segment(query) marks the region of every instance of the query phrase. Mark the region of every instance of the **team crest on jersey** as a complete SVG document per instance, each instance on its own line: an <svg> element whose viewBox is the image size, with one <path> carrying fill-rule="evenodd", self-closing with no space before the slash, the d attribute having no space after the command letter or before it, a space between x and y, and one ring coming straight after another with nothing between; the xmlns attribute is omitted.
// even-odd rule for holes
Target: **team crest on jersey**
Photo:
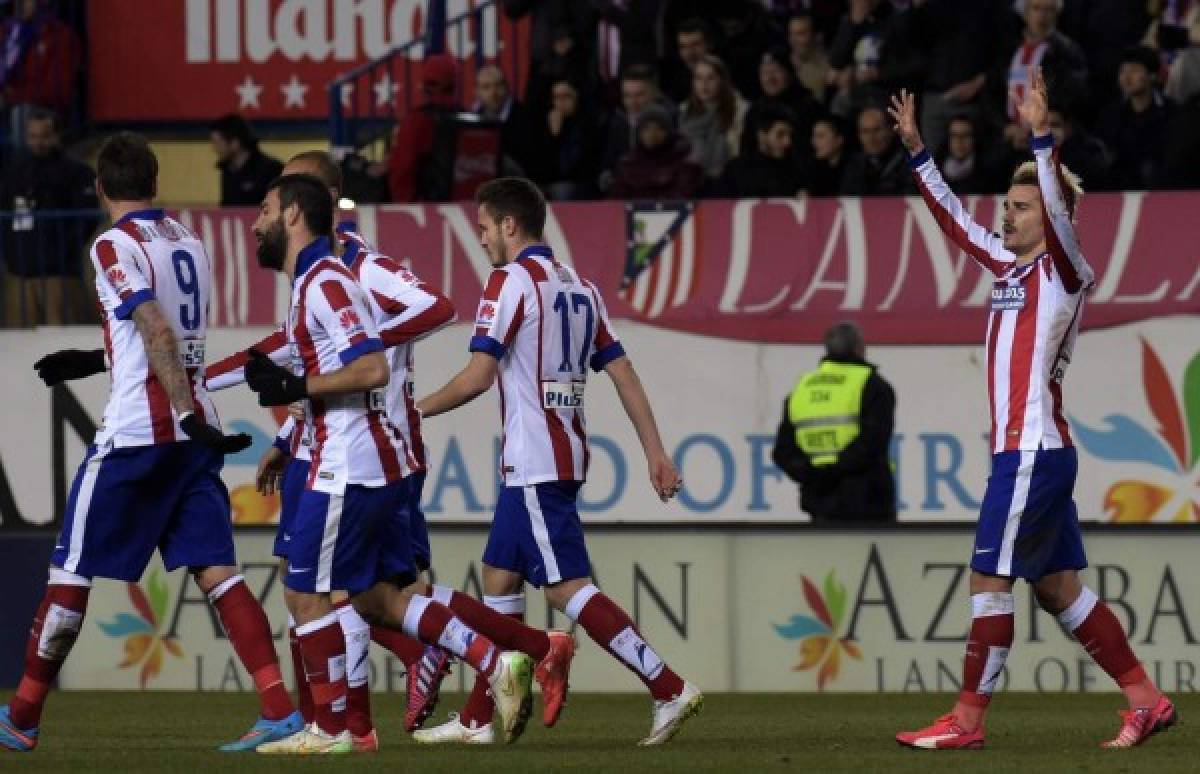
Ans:
<svg viewBox="0 0 1200 774"><path fill-rule="evenodd" d="M482 301L478 310L476 324L480 326L490 326L495 317L496 311L495 303L488 301Z"/></svg>
<svg viewBox="0 0 1200 774"><path fill-rule="evenodd" d="M1019 310L1024 308L1026 301L1026 288L1022 285L1009 285L1005 283L998 283L992 288L991 299L991 308L995 311Z"/></svg>
<svg viewBox="0 0 1200 774"><path fill-rule="evenodd" d="M365 332L361 322L355 310L351 308L344 308L338 312L338 320L345 334L349 337Z"/></svg>
<svg viewBox="0 0 1200 774"><path fill-rule="evenodd" d="M129 288L129 281L127 276L123 270L119 265L114 264L107 269L105 273L109 281L114 287L119 295Z"/></svg>

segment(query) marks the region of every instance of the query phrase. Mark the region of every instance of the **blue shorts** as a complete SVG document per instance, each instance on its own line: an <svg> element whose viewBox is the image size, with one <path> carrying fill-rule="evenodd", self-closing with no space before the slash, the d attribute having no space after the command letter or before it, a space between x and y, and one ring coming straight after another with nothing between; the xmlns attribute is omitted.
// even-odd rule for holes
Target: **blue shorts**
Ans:
<svg viewBox="0 0 1200 774"><path fill-rule="evenodd" d="M1084 569L1087 565L1075 504L1072 495L1077 472L1076 449L1068 448L1032 451L1011 451L995 454L978 524L971 565L972 569L987 574L1035 581L1055 572Z"/></svg>
<svg viewBox="0 0 1200 774"><path fill-rule="evenodd" d="M406 516L397 506L401 494L399 482L382 487L346 486L344 495L332 495L308 489L302 491L294 518L290 526L286 587L295 591L310 592L346 591L353 595L369 589L379 581L395 580L407 586L416 576Z"/></svg>
<svg viewBox="0 0 1200 774"><path fill-rule="evenodd" d="M291 537L289 531L299 504L300 497L305 488L310 468L310 461L292 457L284 470L280 487L281 506L278 526L272 554L283 559L287 557Z"/></svg>
<svg viewBox="0 0 1200 774"><path fill-rule="evenodd" d="M130 582L139 581L156 547L168 572L180 567L230 566L236 564L229 496L220 476L223 456L190 440L145 446L98 449L90 446L72 484L64 515L64 523L51 558L51 565L85 577L101 577Z"/></svg>
<svg viewBox="0 0 1200 774"><path fill-rule="evenodd" d="M575 481L551 481L523 487L505 487L500 493L483 558L485 564L519 574L536 588L574 579L591 577L591 566L584 539L582 526L576 505L576 498L582 482Z"/></svg>
<svg viewBox="0 0 1200 774"><path fill-rule="evenodd" d="M408 528L411 540L413 556L417 572L424 572L431 567L431 549L425 515L421 508L421 498L427 473L423 471L406 476L401 482L402 500L407 510Z"/></svg>

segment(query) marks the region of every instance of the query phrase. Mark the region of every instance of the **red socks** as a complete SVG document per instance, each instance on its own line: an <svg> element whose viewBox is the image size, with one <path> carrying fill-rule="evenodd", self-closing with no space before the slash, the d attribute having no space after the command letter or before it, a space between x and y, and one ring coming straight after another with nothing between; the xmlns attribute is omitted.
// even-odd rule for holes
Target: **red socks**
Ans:
<svg viewBox="0 0 1200 774"><path fill-rule="evenodd" d="M445 605L467 625L486 636L502 649L520 651L532 657L537 664L549 653L550 642L546 632L526 625L524 621L522 596L522 615L512 616L496 610L466 594L443 587L434 586L431 598Z"/></svg>
<svg viewBox="0 0 1200 774"><path fill-rule="evenodd" d="M490 677L495 668L499 653L492 642L460 621L449 608L425 596L413 595L410 600L403 624L405 633L420 640L424 643L438 646L454 654L486 677Z"/></svg>
<svg viewBox="0 0 1200 774"><path fill-rule="evenodd" d="M460 715L460 723L469 728L479 728L491 722L494 712L494 707L487 680L477 675L472 690ZM524 624L525 608L524 594L502 596L484 596L484 604L491 613ZM433 593L438 594L441 588L436 586Z"/></svg>
<svg viewBox="0 0 1200 774"><path fill-rule="evenodd" d="M1091 589L1084 587L1077 600L1057 617L1064 627L1071 631L1088 653L1118 684L1126 696L1131 708L1148 707L1153 706L1160 696L1160 692L1149 678L1130 647L1126 634L1110 608L1098 599Z"/></svg>
<svg viewBox="0 0 1200 774"><path fill-rule="evenodd" d="M424 644L408 636L402 632L379 626L371 626L370 635L372 640L392 653L404 663L407 668L412 668L421 658L424 652Z"/></svg>
<svg viewBox="0 0 1200 774"><path fill-rule="evenodd" d="M368 650L370 643L370 627L346 599L334 606L345 638L347 692L347 725L352 735L362 737L369 735L374 729L370 707Z"/></svg>
<svg viewBox="0 0 1200 774"><path fill-rule="evenodd" d="M32 624L26 650L24 672L10 704L10 716L14 726L21 730L29 730L38 727L47 695L79 633L87 605L91 583L85 578L52 567L50 580Z"/></svg>
<svg viewBox="0 0 1200 774"><path fill-rule="evenodd" d="M335 610L314 621L295 627L315 707L314 720L323 732L336 736L347 729L346 705L347 697L345 638Z"/></svg>
<svg viewBox="0 0 1200 774"><path fill-rule="evenodd" d="M314 705L311 689L306 676L303 659L296 631L294 618L289 614L289 642L294 676L296 687L298 708L306 725L312 722L314 718Z"/></svg>
<svg viewBox="0 0 1200 774"><path fill-rule="evenodd" d="M293 712L294 708L283 681L269 624L261 606L240 575L235 575L208 591L209 602L215 609L241 663L253 679L259 696L262 716L270 720L282 719Z"/></svg>
<svg viewBox="0 0 1200 774"><path fill-rule="evenodd" d="M981 592L971 596L972 608L972 621L964 660L962 689L954 709L955 718L965 730L975 730L982 722L986 708L1002 674L1003 667L1014 638L1014 603L1012 592Z"/></svg>
<svg viewBox="0 0 1200 774"><path fill-rule="evenodd" d="M661 659L654 649L645 642L627 614L593 584L589 584L574 595L567 605L566 615L581 625L591 638L635 673L647 687L656 700L665 701L677 696L683 691L683 681Z"/></svg>

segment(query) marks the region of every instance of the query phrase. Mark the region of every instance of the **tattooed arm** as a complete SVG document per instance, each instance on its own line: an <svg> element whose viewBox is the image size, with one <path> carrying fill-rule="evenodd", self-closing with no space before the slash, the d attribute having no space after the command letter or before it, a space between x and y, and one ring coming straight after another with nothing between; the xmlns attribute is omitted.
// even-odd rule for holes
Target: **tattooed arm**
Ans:
<svg viewBox="0 0 1200 774"><path fill-rule="evenodd" d="M173 408L180 417L195 410L186 372L180 358L175 334L157 302L151 300L140 304L133 310L132 317L142 338L150 367L164 389Z"/></svg>

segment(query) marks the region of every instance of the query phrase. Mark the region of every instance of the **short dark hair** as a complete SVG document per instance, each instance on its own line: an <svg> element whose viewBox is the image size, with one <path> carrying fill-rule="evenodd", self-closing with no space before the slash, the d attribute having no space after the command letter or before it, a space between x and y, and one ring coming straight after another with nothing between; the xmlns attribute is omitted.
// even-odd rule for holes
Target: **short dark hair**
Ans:
<svg viewBox="0 0 1200 774"><path fill-rule="evenodd" d="M488 212L497 224L506 217L512 217L521 233L533 239L542 239L547 207L544 197L538 187L525 178L515 177L502 177L484 183L477 189L475 199L478 205L487 207Z"/></svg>
<svg viewBox="0 0 1200 774"><path fill-rule="evenodd" d="M758 112L755 118L755 131L764 132L770 130L776 123L787 123L794 131L797 126L797 120L793 111L785 105L773 103L765 103Z"/></svg>
<svg viewBox="0 0 1200 774"><path fill-rule="evenodd" d="M657 88L657 75L653 66L649 64L640 62L629 65L622 70L620 77L620 81L641 81L650 83Z"/></svg>
<svg viewBox="0 0 1200 774"><path fill-rule="evenodd" d="M142 201L153 199L157 192L158 162L145 137L134 132L120 132L108 138L102 146L97 159L97 178L105 196L113 201Z"/></svg>
<svg viewBox="0 0 1200 774"><path fill-rule="evenodd" d="M832 113L825 113L814 119L813 125L823 123L829 126L835 133L844 138L849 137L849 129L844 118L839 115Z"/></svg>
<svg viewBox="0 0 1200 774"><path fill-rule="evenodd" d="M842 359L860 357L865 350L865 341L861 330L857 324L848 321L838 323L829 328L824 335L824 345L828 356Z"/></svg>
<svg viewBox="0 0 1200 774"><path fill-rule="evenodd" d="M288 164L299 162L307 162L315 168L313 175L323 182L327 188L333 188L340 194L343 189L343 177L341 169L329 152L318 150L311 150L296 154L289 159Z"/></svg>
<svg viewBox="0 0 1200 774"><path fill-rule="evenodd" d="M328 187L321 179L309 174L289 174L278 177L270 183L267 190L278 190L281 212L294 204L298 206L308 229L314 236L327 236L333 234L333 203L329 194Z"/></svg>
<svg viewBox="0 0 1200 774"><path fill-rule="evenodd" d="M714 36L712 27L704 19L697 17L689 17L681 22L676 31L676 35L683 34L687 34L702 33L707 46L711 49L714 43Z"/></svg>
<svg viewBox="0 0 1200 774"><path fill-rule="evenodd" d="M56 133L60 130L60 123L57 115L53 110L35 105L26 116L26 123L36 122L49 122Z"/></svg>
<svg viewBox="0 0 1200 774"><path fill-rule="evenodd" d="M231 113L214 120L209 126L209 131L218 133L228 140L237 140L245 150L254 150L258 145L258 140L254 135L247 121L240 115Z"/></svg>

